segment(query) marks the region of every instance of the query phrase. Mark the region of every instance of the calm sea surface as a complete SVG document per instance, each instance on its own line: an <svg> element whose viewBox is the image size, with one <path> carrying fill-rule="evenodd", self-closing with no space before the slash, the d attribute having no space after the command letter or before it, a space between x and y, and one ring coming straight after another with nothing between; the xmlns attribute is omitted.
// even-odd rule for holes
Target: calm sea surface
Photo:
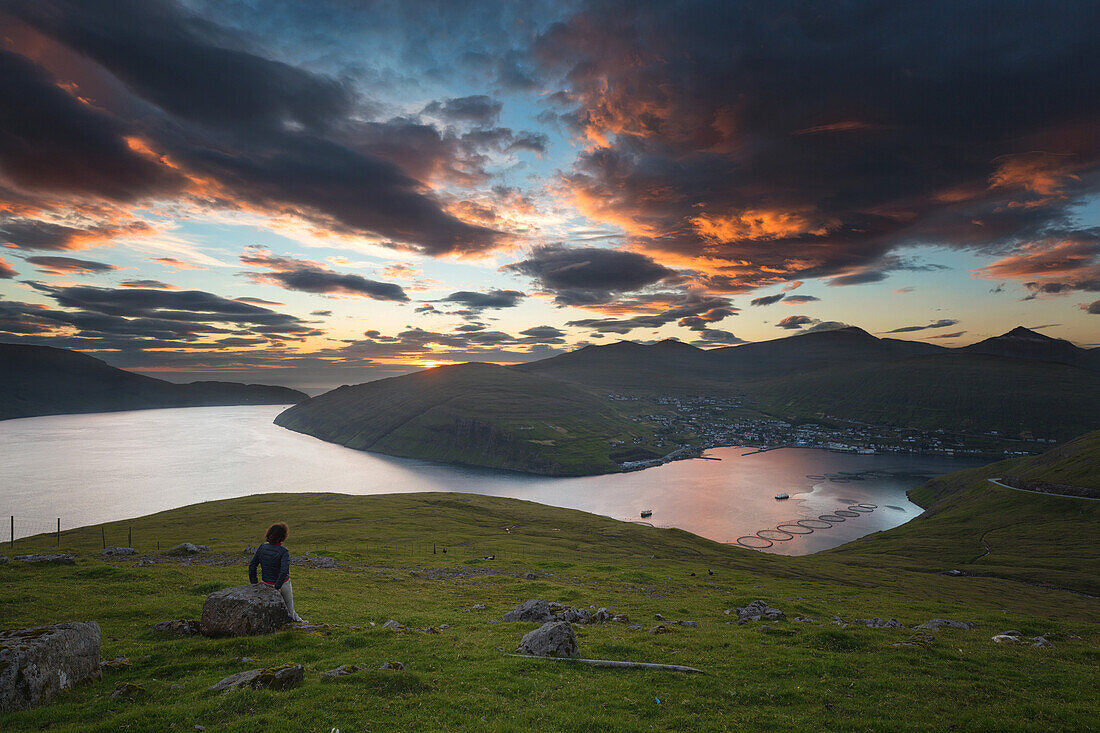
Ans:
<svg viewBox="0 0 1100 733"><path fill-rule="evenodd" d="M265 492L333 492L360 494L430 491L460 491L524 499L637 521L642 510L653 510L648 521L657 526L681 528L724 543L800 519L811 527L829 526L780 542L790 532L764 532L774 543L763 551L800 555L832 547L869 533L894 527L920 514L920 508L906 500L905 491L922 482L918 475L932 476L977 465L980 461L922 456L878 455L862 456L807 449L782 449L744 457L749 448L719 448L705 454L722 460L689 460L631 473L567 479L538 477L389 457L351 450L277 427L271 421L283 408L274 405L172 409L43 417L0 421L0 538L8 539L7 516L16 516L16 537L50 530L60 516L63 529L138 516L204 501ZM858 515L816 519L839 510ZM842 472L862 474L863 480L850 480ZM748 538L742 544L765 545L764 540ZM779 502L773 496L784 491L792 498ZM871 512L847 509L861 504Z"/></svg>

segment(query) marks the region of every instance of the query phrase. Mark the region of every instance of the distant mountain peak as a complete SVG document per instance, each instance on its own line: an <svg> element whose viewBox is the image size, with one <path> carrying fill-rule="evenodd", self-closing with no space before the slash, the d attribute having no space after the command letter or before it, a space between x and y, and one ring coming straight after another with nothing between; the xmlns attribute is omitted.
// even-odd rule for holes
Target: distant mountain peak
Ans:
<svg viewBox="0 0 1100 733"><path fill-rule="evenodd" d="M846 326L839 328L816 331L810 331L806 333L794 334L798 337L815 336L820 338L825 337L839 335L843 337L857 337L876 341L880 339L861 328L854 326Z"/></svg>
<svg viewBox="0 0 1100 733"><path fill-rule="evenodd" d="M1025 339L1040 341L1054 341L1058 340L1022 326L1017 327L996 338L1002 338Z"/></svg>
<svg viewBox="0 0 1100 733"><path fill-rule="evenodd" d="M664 350L691 351L698 351L698 348L674 338L667 338L652 345L652 348Z"/></svg>

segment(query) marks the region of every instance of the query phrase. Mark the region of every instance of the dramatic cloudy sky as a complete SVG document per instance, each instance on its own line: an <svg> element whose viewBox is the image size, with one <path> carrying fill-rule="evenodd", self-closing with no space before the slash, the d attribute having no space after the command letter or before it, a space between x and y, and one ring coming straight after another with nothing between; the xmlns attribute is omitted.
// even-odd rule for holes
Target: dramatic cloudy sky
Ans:
<svg viewBox="0 0 1100 733"><path fill-rule="evenodd" d="M590 343L669 338L712 348L853 323L875 333L959 346L1024 325L1089 346L1100 341L1100 5L1095 2L586 2L379 2L337 0L0 0L0 340L81 349L115 364L180 380L202 375L317 387L389 376L427 365L470 360L518 363Z"/></svg>

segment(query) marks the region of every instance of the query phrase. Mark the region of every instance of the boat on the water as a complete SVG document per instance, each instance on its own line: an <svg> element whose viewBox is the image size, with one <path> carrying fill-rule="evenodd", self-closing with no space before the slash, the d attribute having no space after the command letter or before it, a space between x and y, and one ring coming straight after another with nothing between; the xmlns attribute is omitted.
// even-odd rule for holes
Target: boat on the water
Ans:
<svg viewBox="0 0 1100 733"><path fill-rule="evenodd" d="M787 493L780 493L775 495L775 499L778 500L784 500L789 499L789 494Z"/></svg>
<svg viewBox="0 0 1100 733"><path fill-rule="evenodd" d="M647 518L651 516L652 516L652 510L648 509L647 510L643 510L640 514L641 518Z"/></svg>

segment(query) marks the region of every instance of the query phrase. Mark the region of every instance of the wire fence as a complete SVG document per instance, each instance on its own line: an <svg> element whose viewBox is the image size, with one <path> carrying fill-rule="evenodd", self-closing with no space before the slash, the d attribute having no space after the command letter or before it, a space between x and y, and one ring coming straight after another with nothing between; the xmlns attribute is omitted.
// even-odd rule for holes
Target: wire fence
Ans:
<svg viewBox="0 0 1100 733"><path fill-rule="evenodd" d="M140 553L159 553L169 551L179 543L178 538L167 542L147 531L136 530L131 526L76 526L63 518L45 519L8 515L0 530L0 553L43 551L55 547L91 546L100 549L111 547L132 547ZM435 539L420 538L382 541L363 538L355 540L356 545L363 548L366 556L383 556L405 561L435 557L439 559L454 558L462 561L503 559L505 550L493 544L466 542L445 542ZM295 546L294 550L305 554L326 553L329 543L313 544L306 542ZM244 553L251 544L259 544L260 540L250 543L241 540L240 549L229 549L230 554ZM223 553L227 551L223 540L213 550ZM193 544L202 544L203 538L192 538Z"/></svg>
<svg viewBox="0 0 1100 733"><path fill-rule="evenodd" d="M132 528L128 527L123 530L113 529L109 533L105 527L77 527L59 517L52 519L31 518L8 514L5 527L0 527L2 546L12 551L21 546L39 548L51 545L61 547L63 542L77 540L82 544L99 539L103 548L110 546L120 546L133 547L134 535Z"/></svg>
<svg viewBox="0 0 1100 733"><path fill-rule="evenodd" d="M578 548L519 546L510 543L487 541L483 538L463 540L452 537L444 540L428 536L394 540L348 536L347 543L355 547L354 558L346 558L353 563L407 565L422 563L433 566L458 564L491 567L493 562L532 562L533 569L553 567L564 570L573 562L607 562L607 554L592 548ZM124 525L75 526L63 518L45 519L8 515L0 528L0 555L17 555L49 552L55 548L68 551L78 548L98 551L110 547L127 547L135 549L139 555L154 555L168 552L183 540L175 536L170 539L158 537L155 531ZM246 556L246 551L263 540L239 541L239 545L228 545L225 539L193 537L188 540L198 545L209 541L213 554ZM291 549L292 555L314 557L340 553L330 553L327 541L312 543L300 536Z"/></svg>

